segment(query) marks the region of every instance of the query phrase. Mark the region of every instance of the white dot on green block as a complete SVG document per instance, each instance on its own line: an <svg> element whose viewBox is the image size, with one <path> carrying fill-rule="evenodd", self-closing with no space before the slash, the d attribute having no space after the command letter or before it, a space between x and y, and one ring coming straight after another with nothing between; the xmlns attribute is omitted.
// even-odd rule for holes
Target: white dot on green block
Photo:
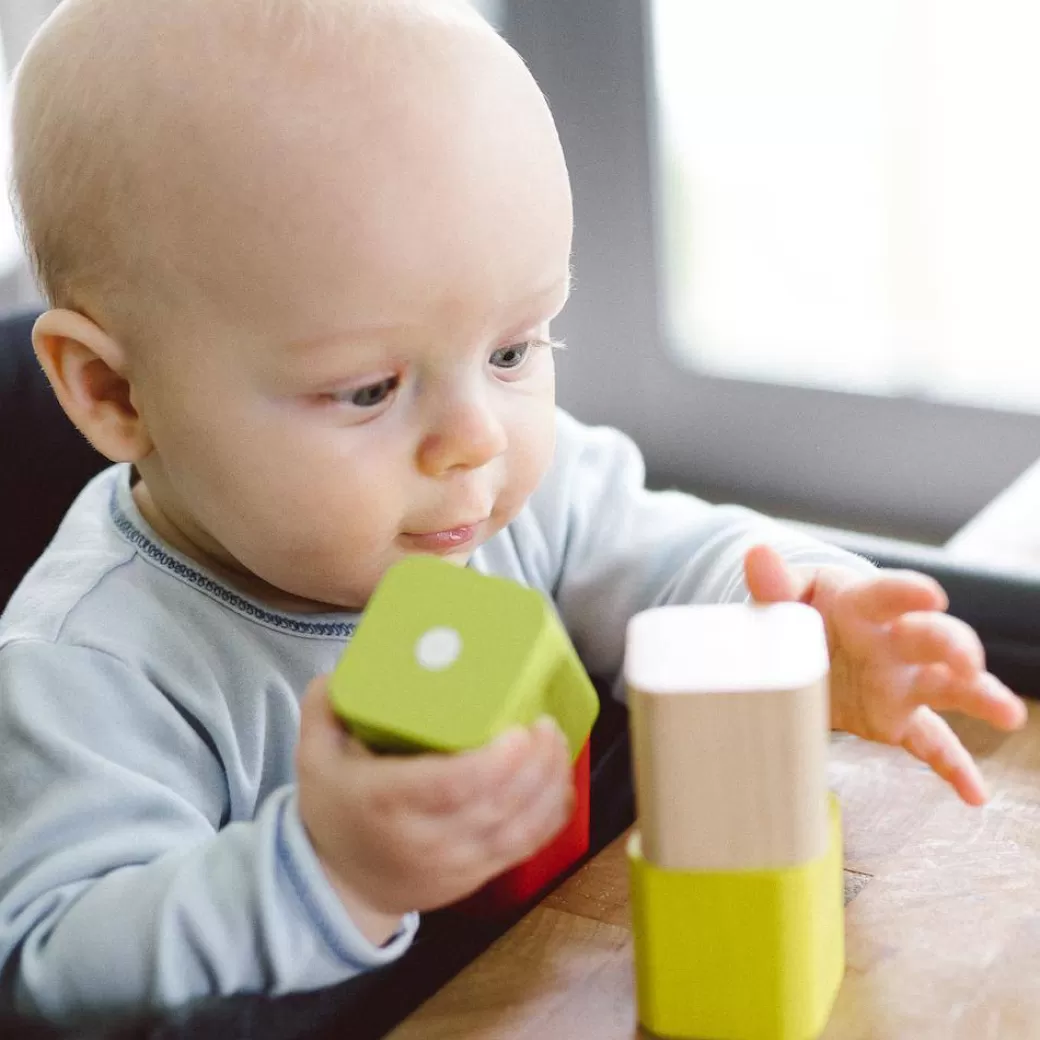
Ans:
<svg viewBox="0 0 1040 1040"><path fill-rule="evenodd" d="M440 671L452 666L457 660L462 650L462 638L454 628L438 627L429 630L418 640L415 649L415 656L420 666L431 671Z"/></svg>

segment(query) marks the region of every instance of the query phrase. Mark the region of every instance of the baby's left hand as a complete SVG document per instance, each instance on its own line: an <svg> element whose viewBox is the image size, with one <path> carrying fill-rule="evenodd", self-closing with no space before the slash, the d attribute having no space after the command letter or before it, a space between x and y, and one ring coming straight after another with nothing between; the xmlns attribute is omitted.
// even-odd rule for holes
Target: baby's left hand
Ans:
<svg viewBox="0 0 1040 1040"><path fill-rule="evenodd" d="M978 766L938 711L958 711L1008 731L1022 726L1028 714L1022 701L985 669L984 652L978 636L967 624L945 613L949 601L940 585L927 576L909 571L882 570L871 576L838 566L797 567L788 564L771 548L760 545L749 552L744 563L748 588L757 603L800 601L817 609L824 619L831 659L831 727L879 742L903 747L950 783L966 803L980 806L988 797Z"/></svg>

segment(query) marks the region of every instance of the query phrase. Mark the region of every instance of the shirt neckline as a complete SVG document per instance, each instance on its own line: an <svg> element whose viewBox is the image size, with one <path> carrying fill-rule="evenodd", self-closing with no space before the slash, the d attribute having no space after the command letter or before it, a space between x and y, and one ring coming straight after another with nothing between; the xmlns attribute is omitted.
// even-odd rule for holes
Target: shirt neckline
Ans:
<svg viewBox="0 0 1040 1040"><path fill-rule="evenodd" d="M145 561L194 588L226 608L254 622L278 631L311 637L337 639L350 639L356 630L358 615L350 612L335 612L315 614L301 614L275 610L269 606L234 589L214 574L166 543L148 523L138 509L131 490L131 465L122 463L117 469L116 479L109 503L110 516L117 531Z"/></svg>

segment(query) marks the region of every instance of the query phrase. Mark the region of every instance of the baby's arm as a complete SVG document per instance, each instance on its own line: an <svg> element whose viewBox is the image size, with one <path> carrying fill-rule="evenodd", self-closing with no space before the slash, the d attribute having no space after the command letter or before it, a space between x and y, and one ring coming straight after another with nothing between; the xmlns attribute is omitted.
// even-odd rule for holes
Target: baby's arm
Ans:
<svg viewBox="0 0 1040 1040"><path fill-rule="evenodd" d="M28 641L9 644L0 653L0 958L3 998L21 1009L61 1020L107 1010L123 1012L174 1005L207 995L260 991L278 993L322 987L397 958L410 943L416 922L411 914L388 944L380 948L362 936L329 883L302 826L293 785L271 792L250 821L225 823L243 810L230 802L225 762L233 758L204 727L140 674L101 651Z"/></svg>
<svg viewBox="0 0 1040 1040"><path fill-rule="evenodd" d="M967 626L945 615L945 593L924 576L880 571L865 560L812 539L746 509L708 504L690 495L647 491L639 450L616 430L587 428L562 415L554 469L532 503L531 516L538 522L517 536L523 566L551 590L588 668L602 677L615 679L617 694L623 694L619 676L627 622L635 613L657 605L743 601L749 597L747 567L756 578L755 599L801 598L822 612L832 658L831 703L833 725L867 738L902 745L952 783L967 802L979 803L985 796L978 768L937 710L958 710L1008 729L1023 723L1025 707L986 670L980 642Z"/></svg>
<svg viewBox="0 0 1040 1040"><path fill-rule="evenodd" d="M790 564L840 564L868 574L875 569L866 561L804 535L755 512L736 506L715 506L683 492L646 490L643 459L632 441L613 429L586 427L561 412L554 466L531 502L528 530L518 526L517 538L525 569L551 592L588 669L599 677L614 679L619 675L627 622L634 614L654 606L669 604L740 602L748 597L743 568L747 552L757 544L772 544Z"/></svg>
<svg viewBox="0 0 1040 1040"><path fill-rule="evenodd" d="M224 763L236 759L226 734L214 734L141 674L99 650L24 641L0 649L0 924L0 999L55 1019L175 1006L201 997L246 992L284 993L329 985L397 958L412 940L418 911L454 902L540 847L567 821L573 791L566 741L552 723L509 732L488 747L462 756L372 756L348 737L330 709L324 683L316 681L302 706L299 782L271 792L251 820L232 801Z"/></svg>

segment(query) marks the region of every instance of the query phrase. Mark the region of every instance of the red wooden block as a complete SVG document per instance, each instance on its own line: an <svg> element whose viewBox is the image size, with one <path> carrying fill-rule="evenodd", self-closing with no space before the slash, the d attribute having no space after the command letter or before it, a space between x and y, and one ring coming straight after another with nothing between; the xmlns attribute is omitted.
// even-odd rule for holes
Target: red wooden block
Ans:
<svg viewBox="0 0 1040 1040"><path fill-rule="evenodd" d="M590 818L590 740L586 741L574 764L575 804L571 819L552 841L532 857L493 879L471 896L456 905L456 909L470 916L487 917L503 916L529 903L547 886L576 863L588 851Z"/></svg>

